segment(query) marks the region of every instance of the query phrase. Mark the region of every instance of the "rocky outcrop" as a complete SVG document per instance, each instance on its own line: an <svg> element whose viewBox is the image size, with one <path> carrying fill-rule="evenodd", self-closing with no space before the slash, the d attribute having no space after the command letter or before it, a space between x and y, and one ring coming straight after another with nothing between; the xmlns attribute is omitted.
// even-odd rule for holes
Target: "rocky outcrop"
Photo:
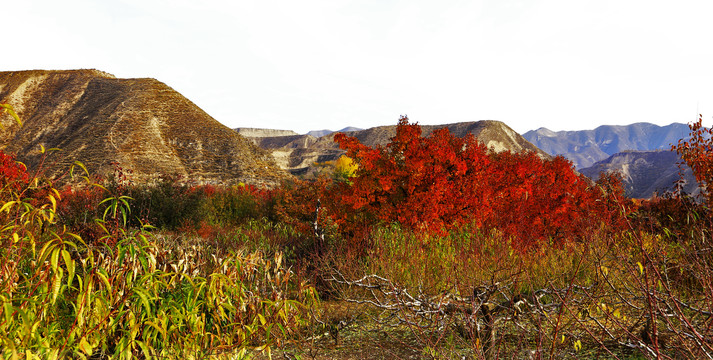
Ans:
<svg viewBox="0 0 713 360"><path fill-rule="evenodd" d="M247 183L272 185L289 175L277 167L271 156L235 131L221 124L175 90L155 79L118 79L109 74L94 70L54 71L38 70L34 71L0 72L0 102L12 105L25 124L21 127L15 125L6 113L0 117L5 129L0 132L0 147L15 154L32 169L44 164L46 174L57 176L65 172L74 161L80 161L94 174L107 175L112 173L114 163L123 168L132 170L134 181L149 181L162 173L181 175L199 183ZM45 160L39 152L40 147L62 149Z"/></svg>
<svg viewBox="0 0 713 360"><path fill-rule="evenodd" d="M260 128L248 128L242 127L233 129L241 135L247 137L270 137L289 136L300 135L295 132L291 130L268 129Z"/></svg>

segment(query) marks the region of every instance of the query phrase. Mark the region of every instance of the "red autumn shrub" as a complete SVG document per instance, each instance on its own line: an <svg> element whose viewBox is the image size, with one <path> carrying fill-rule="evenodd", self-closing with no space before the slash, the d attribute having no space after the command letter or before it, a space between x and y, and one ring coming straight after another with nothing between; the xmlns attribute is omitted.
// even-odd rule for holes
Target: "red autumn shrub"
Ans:
<svg viewBox="0 0 713 360"><path fill-rule="evenodd" d="M461 138L455 137L446 129L435 131L430 137L422 137L420 126L408 123L406 116L399 120L396 134L386 146L369 147L362 144L355 138L340 134L335 135L335 140L359 166L350 183L341 182L335 185L331 192L333 201L332 215L339 226L345 227L382 222L397 222L408 228L442 233L455 226L471 223L481 228L496 228L525 246L547 239L559 240L580 237L602 220L613 226L624 218L616 198L622 194L620 183L607 183L608 191L575 172L570 162L561 157L546 161L533 153L491 152L471 135Z"/></svg>
<svg viewBox="0 0 713 360"><path fill-rule="evenodd" d="M57 213L62 224L67 226L71 231L78 234L87 242L95 242L106 233L95 221L95 219L101 219L103 214L99 205L106 196L106 192L100 188L91 186L83 187L76 187L66 186L60 193L61 200L58 202Z"/></svg>
<svg viewBox="0 0 713 360"><path fill-rule="evenodd" d="M688 139L680 139L677 144L672 146L672 151L676 151L685 163L691 168L696 179L702 186L704 196L709 208L713 206L713 192L710 187L713 182L713 128L707 128L702 125L702 115L699 115L699 119L695 122L689 124L690 131Z"/></svg>
<svg viewBox="0 0 713 360"><path fill-rule="evenodd" d="M574 172L571 162L560 156L550 160L542 159L532 152L522 153L514 153L507 151L491 155L492 165L488 172L492 178L490 182L497 195L492 203L493 213L487 224L489 228L496 228L517 239L528 242L550 238L559 240L569 238L582 238L591 230L604 224L614 228L623 228L626 214L630 211L631 205L624 203L623 189L620 179L613 175L602 176L597 183L592 183L588 178Z"/></svg>
<svg viewBox="0 0 713 360"><path fill-rule="evenodd" d="M13 154L7 154L0 150L0 189L4 189L9 186L18 192L25 187L29 181L30 177L24 164L18 162Z"/></svg>
<svg viewBox="0 0 713 360"><path fill-rule="evenodd" d="M404 116L399 122L396 135L386 147L371 148L362 144L355 138L337 133L335 140L358 165L355 177L351 178L352 186L341 182L339 191L345 216L339 219L340 226L350 222L396 221L410 228L424 227L433 230L439 230L463 220L481 222L493 211L488 207L476 207L472 205L487 203L493 194L486 181L484 169L488 167L490 162L486 148L471 135L465 138L454 137L445 129L437 131L427 138L422 137L419 125L409 123Z"/></svg>
<svg viewBox="0 0 713 360"><path fill-rule="evenodd" d="M321 202L328 201L326 193L326 189L329 183L327 179L321 178L314 181L308 181L294 180L285 182L278 188L270 190L270 195L272 196L273 206L270 212L270 219L278 222L282 222L294 227L297 231L306 235L312 235L314 232L314 224L317 208L322 207ZM325 216L322 212L321 216Z"/></svg>

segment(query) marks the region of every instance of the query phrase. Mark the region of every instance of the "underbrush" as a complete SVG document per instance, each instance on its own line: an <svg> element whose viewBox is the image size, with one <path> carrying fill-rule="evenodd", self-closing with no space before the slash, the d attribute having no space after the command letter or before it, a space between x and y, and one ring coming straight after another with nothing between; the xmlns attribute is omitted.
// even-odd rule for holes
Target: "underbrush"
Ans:
<svg viewBox="0 0 713 360"><path fill-rule="evenodd" d="M465 228L440 237L425 236L392 226L379 229L374 233L375 245L364 262L333 267L330 277L345 301L356 304L368 304L371 310L361 312L375 327L408 329L425 358L631 358L708 358L713 356L713 347L710 318L713 311L711 254L700 246L710 243L710 236L692 238L686 243L674 242L662 235L631 230L616 234L600 233L564 245L546 244L526 252L519 251L506 239L496 232L481 234Z"/></svg>
<svg viewBox="0 0 713 360"><path fill-rule="evenodd" d="M710 247L713 217L706 205L681 196L636 203L622 197L621 183L612 175L595 184L576 174L562 157L549 162L533 154L491 153L471 137L459 141L444 130L424 139L417 125L400 119L397 136L385 147L367 148L353 138L340 137L355 161L346 171L310 182L290 181L277 188L197 186L166 175L153 184L135 185L120 171L110 182L89 182L56 190L51 180L29 174L24 166L0 152L0 357L14 359L248 358L272 355L277 348L285 358L367 357L366 346L398 347L402 350L377 353L434 359L591 358L713 358L713 252ZM345 355L330 350L324 340L364 342Z"/></svg>
<svg viewBox="0 0 713 360"><path fill-rule="evenodd" d="M593 218L588 236L567 241L541 241L527 248L496 229L487 230L474 224L455 227L444 234L415 231L395 223L371 226L364 238L352 239L307 203L278 212L280 200L248 188L213 189L211 195L222 194L206 215L174 227L166 224L160 229L129 225L135 199L96 187L106 198L83 196L96 204L62 208L67 200L82 204L78 197L25 183L24 188L5 187L3 245L3 320L0 324L6 357L34 355L46 358L68 355L89 358L175 357L250 356L256 350L279 349L284 353L309 357L330 352L321 338L372 342L371 331L379 330L385 342L394 345L393 335L409 351L425 358L522 358L645 357L699 358L712 355L710 327L713 287L707 216L700 208L685 230L667 231L670 203L648 203L630 217L628 230L614 231L604 223L597 227ZM96 234L89 243L71 231L91 226ZM76 214L54 210L56 205L61 209L87 209ZM203 188L184 188L180 191L208 194ZM26 203L25 193L45 196ZM202 207L214 200L209 196L201 196ZM328 302L316 303L317 292ZM363 336L349 336L358 328ZM94 221L75 221L94 216Z"/></svg>
<svg viewBox="0 0 713 360"><path fill-rule="evenodd" d="M222 244L152 232L149 226L129 227L130 197L111 194L103 186L95 185L86 194L104 193L105 197L97 204L78 206L79 214L63 225L59 223L57 207L62 195L49 182L32 179L24 174L24 168L19 165L17 176L3 176L0 191L0 299L3 308L0 318L0 357L8 359L109 358L120 359L143 358L213 358L245 356L249 348L267 352L307 324L307 313L316 300L314 289L308 282L297 278L285 260L282 251L265 251L237 246L228 249ZM92 233L92 241L86 241L70 229L67 225Z"/></svg>

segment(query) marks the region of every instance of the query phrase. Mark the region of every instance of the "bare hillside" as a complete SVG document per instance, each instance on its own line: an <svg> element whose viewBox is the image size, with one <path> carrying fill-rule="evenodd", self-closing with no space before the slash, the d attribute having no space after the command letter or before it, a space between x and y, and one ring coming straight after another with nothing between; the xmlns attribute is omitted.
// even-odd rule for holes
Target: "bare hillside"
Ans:
<svg viewBox="0 0 713 360"><path fill-rule="evenodd" d="M288 175L276 166L271 156L231 129L219 123L189 100L165 84L154 79L118 79L109 74L94 70L50 71L34 71L0 72L0 102L11 104L24 122L24 127L18 127L6 113L0 118L5 128L0 134L0 147L15 154L32 169L40 162L39 147L62 149L48 160L50 173L55 175L64 171L76 160L83 162L91 172L106 175L113 171L113 162L124 168L133 170L135 181L147 181L162 173L184 175L199 183L235 183L274 184Z"/></svg>

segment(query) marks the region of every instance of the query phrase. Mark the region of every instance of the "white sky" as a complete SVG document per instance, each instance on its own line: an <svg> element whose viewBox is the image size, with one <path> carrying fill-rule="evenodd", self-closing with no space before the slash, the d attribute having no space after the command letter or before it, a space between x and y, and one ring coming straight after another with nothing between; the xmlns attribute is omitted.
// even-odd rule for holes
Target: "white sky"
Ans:
<svg viewBox="0 0 713 360"><path fill-rule="evenodd" d="M694 121L697 111L704 113L704 124L710 126L713 113L713 1L537 0L426 1L422 0L327 1L104 0L15 0L2 2L3 48L0 70L97 68L122 78L153 77L169 85L228 127L257 127L291 129L301 133L324 128L335 130L348 126L366 127L395 124L401 113L424 125L488 119L502 120L520 133L543 126L556 130L590 129L602 124L626 124L643 121L661 124Z"/></svg>

